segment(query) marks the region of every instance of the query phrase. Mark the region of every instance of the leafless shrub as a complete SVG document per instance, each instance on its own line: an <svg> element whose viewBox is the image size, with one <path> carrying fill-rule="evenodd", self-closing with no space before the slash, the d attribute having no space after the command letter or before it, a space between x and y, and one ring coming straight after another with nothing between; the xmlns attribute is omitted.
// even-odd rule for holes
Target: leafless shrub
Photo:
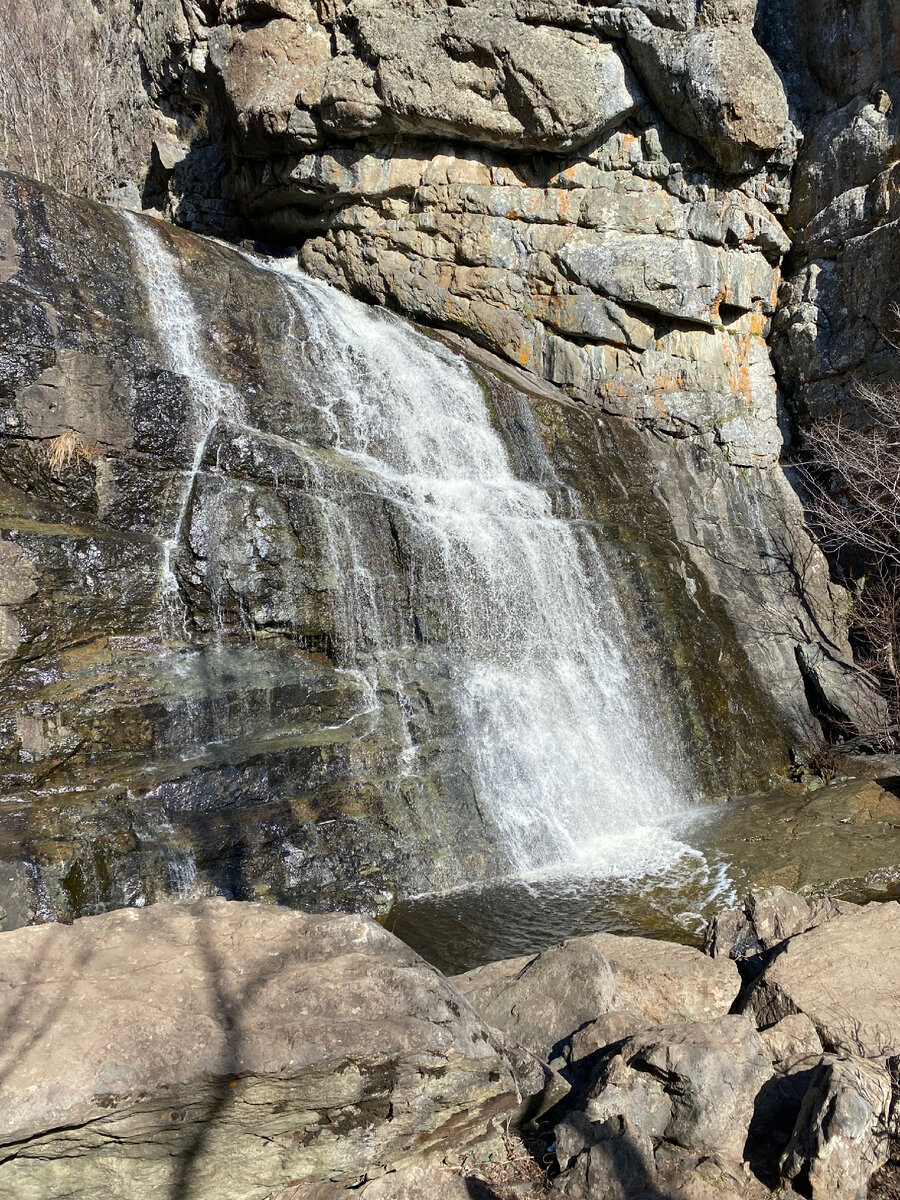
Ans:
<svg viewBox="0 0 900 1200"><path fill-rule="evenodd" d="M858 651L858 663L878 679L890 704L894 723L900 716L900 387L894 386L881 391L864 387L858 391L865 415L864 423L852 424L840 413L815 423L808 435L807 480L812 489L811 513L822 534L823 543L849 561L852 592L851 629Z"/></svg>
<svg viewBox="0 0 900 1200"><path fill-rule="evenodd" d="M869 417L865 429L849 425L840 413L833 418L821 420L814 425L809 438L812 451L812 464L819 473L830 477L830 490L817 489L814 511L824 528L828 539L836 546L853 546L864 551L871 560L900 571L900 387L891 387L882 392L869 388L861 388L859 393Z"/></svg>
<svg viewBox="0 0 900 1200"><path fill-rule="evenodd" d="M144 154L141 109L144 103L131 6L124 0L0 0L0 164L74 194L101 197L128 176Z"/></svg>
<svg viewBox="0 0 900 1200"><path fill-rule="evenodd" d="M826 783L834 779L838 772L836 760L836 751L834 745L823 739L811 748L805 767L805 770L821 777Z"/></svg>

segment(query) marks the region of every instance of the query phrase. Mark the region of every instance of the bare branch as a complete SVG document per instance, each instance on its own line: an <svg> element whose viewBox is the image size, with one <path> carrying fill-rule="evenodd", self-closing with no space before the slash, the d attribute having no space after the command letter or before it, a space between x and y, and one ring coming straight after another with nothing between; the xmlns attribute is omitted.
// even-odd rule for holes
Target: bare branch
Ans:
<svg viewBox="0 0 900 1200"><path fill-rule="evenodd" d="M135 163L145 161L147 132L140 121L140 67L131 28L131 10L127 0L0 0L0 164L76 194L100 197L133 173Z"/></svg>
<svg viewBox="0 0 900 1200"><path fill-rule="evenodd" d="M808 455L803 472L813 494L809 509L827 547L851 557L857 565L851 627L858 649L858 661L878 678L890 703L895 721L900 717L900 387L894 386L881 391L871 388L858 389L867 417L865 426L850 425L840 412L815 424L807 436Z"/></svg>

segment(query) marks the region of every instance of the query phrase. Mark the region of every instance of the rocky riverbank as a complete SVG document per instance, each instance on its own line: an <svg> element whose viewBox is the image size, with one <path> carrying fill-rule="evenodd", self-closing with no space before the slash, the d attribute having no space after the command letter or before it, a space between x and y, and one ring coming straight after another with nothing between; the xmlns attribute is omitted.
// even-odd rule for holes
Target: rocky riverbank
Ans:
<svg viewBox="0 0 900 1200"><path fill-rule="evenodd" d="M277 907L218 900L135 909L0 934L0 1021L7 1035L0 1057L0 1193L29 1200L330 1200L351 1191L370 1200L520 1200L547 1194L579 1200L759 1200L771 1194L815 1200L863 1200L872 1176L887 1162L900 1115L897 1088L900 1047L900 905L814 902L775 887L751 894L742 911L720 913L710 926L704 951L648 939L593 935L447 979L369 918L341 915L310 916Z"/></svg>

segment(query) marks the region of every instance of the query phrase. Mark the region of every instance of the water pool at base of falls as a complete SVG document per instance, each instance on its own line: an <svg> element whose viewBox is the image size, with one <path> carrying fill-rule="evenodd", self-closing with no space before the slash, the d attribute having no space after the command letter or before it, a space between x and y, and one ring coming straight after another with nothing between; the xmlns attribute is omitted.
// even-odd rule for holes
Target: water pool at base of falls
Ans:
<svg viewBox="0 0 900 1200"><path fill-rule="evenodd" d="M663 826L636 828L626 836L603 839L585 849L581 861L553 871L399 900L385 918L386 926L439 969L453 975L494 960L536 953L564 939L600 932L649 937L699 946L708 919L721 910L738 907L750 888L777 884L810 896L829 895L859 903L900 897L900 777L887 777L878 781L843 777L812 793L792 784L773 792L739 797L697 809L690 816Z"/></svg>
<svg viewBox="0 0 900 1200"><path fill-rule="evenodd" d="M737 882L745 873L710 845L690 844L707 842L704 828L715 824L716 812L702 809L683 828L637 827L624 835L601 839L586 848L579 860L541 872L400 900L384 920L388 928L446 974L457 974L488 962L540 951L564 939L599 932L653 937L699 945L705 924L714 911L738 904Z"/></svg>

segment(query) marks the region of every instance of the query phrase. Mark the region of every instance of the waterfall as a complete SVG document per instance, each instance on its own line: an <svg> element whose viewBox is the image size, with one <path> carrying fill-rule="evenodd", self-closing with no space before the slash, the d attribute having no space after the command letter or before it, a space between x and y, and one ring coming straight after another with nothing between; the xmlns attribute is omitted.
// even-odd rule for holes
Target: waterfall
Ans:
<svg viewBox="0 0 900 1200"><path fill-rule="evenodd" d="M555 512L550 490L516 477L479 381L461 357L390 315L362 304L287 265L245 256L254 267L273 273L273 301L286 307L288 332L277 353L297 362L298 396L318 410L321 444L313 447L288 436L257 430L259 437L287 443L306 464L307 483L320 507L334 570L341 573L342 595L335 618L341 634L340 665L362 669L374 691L396 685L399 660L438 662L448 684L458 741L468 763L478 808L497 831L513 871L520 873L599 856L611 868L644 854L666 824L684 812L689 787L676 745L655 745L653 703L612 582L589 527ZM197 450L170 543L178 544L193 482L213 430L224 419L252 434L237 395L210 373L196 310L178 276L177 265L148 222L131 218L130 227L147 277L151 308L172 369L188 377L194 393ZM389 555L355 517L338 478L350 479L389 514L394 545ZM397 753L405 771L414 770L416 749L404 714ZM388 558L404 576L400 607L380 584ZM554 479L545 456L535 477Z"/></svg>
<svg viewBox="0 0 900 1200"><path fill-rule="evenodd" d="M197 477L210 440L222 420L237 424L242 421L242 404L239 394L215 375L207 364L196 309L181 280L177 259L150 223L130 212L124 211L123 215L145 278L150 311L171 371L189 379L193 404L191 437L194 447L193 459L177 503L177 516L170 534L164 537L163 585L169 599L177 598L177 585L174 574L173 557L182 537L183 529Z"/></svg>
<svg viewBox="0 0 900 1200"><path fill-rule="evenodd" d="M381 495L403 513L411 546L408 589L418 620L441 597L434 635L446 649L463 742L472 761L479 802L497 826L518 872L593 856L605 845L616 857L629 852L617 838L682 813L686 788L678 747L663 746L667 769L651 742L652 708L614 587L589 531L554 515L548 491L514 477L504 444L492 425L483 389L461 357L398 320L280 263L271 268L280 272L305 324L339 452L366 471ZM372 629L383 651L393 638L414 636L409 622L385 619L369 599L367 614L352 613L349 630ZM358 538L353 555L358 579L371 579L364 538ZM541 475L552 477L550 463L543 461Z"/></svg>

